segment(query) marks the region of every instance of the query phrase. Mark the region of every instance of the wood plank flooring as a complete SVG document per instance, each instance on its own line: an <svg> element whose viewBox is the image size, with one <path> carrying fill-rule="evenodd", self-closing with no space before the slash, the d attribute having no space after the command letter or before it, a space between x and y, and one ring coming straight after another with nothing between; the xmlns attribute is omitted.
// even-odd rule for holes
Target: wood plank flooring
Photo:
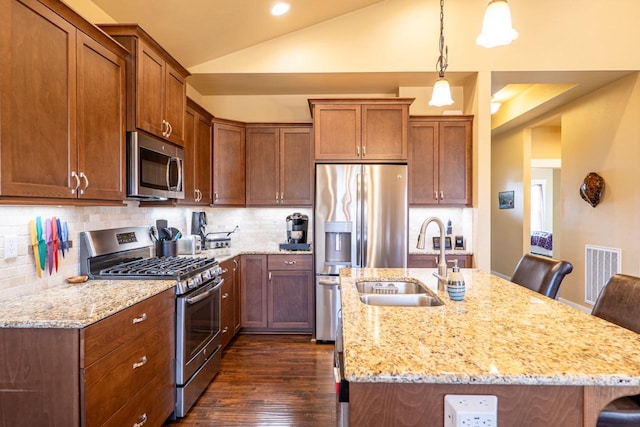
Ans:
<svg viewBox="0 0 640 427"><path fill-rule="evenodd" d="M179 427L204 426L276 426L331 427L336 425L336 407L335 384L333 376L333 344L313 344L309 335L241 335L237 336L223 354L221 370L186 416L174 422L167 422L164 426Z"/></svg>

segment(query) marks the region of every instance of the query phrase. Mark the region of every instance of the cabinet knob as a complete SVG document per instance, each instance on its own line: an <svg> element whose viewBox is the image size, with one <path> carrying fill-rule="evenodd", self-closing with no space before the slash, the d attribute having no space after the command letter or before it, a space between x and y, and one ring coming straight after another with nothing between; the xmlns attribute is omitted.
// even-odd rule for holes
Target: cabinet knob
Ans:
<svg viewBox="0 0 640 427"><path fill-rule="evenodd" d="M147 319L147 315L148 314L144 313L139 317L133 318L132 323L135 324L145 321Z"/></svg>
<svg viewBox="0 0 640 427"><path fill-rule="evenodd" d="M229 331L229 327L227 326L225 326L222 330L222 332L223 334L228 332Z"/></svg>
<svg viewBox="0 0 640 427"><path fill-rule="evenodd" d="M74 171L71 172L71 177L74 178L75 178L76 184L76 186L71 190L71 194L76 194L80 186L80 178L76 172Z"/></svg>
<svg viewBox="0 0 640 427"><path fill-rule="evenodd" d="M226 299L230 296L228 295L230 294L226 293L222 295L222 299Z"/></svg>
<svg viewBox="0 0 640 427"><path fill-rule="evenodd" d="M89 186L89 181L87 175L82 172L80 172L79 177L83 179L85 183L84 187L81 190L80 188L79 194L84 194L88 188Z"/></svg>
<svg viewBox="0 0 640 427"><path fill-rule="evenodd" d="M134 370L139 368L143 366L147 363L147 359L146 356L143 356L140 360L139 362L133 363L133 368Z"/></svg>
<svg viewBox="0 0 640 427"><path fill-rule="evenodd" d="M146 413L145 413L140 417L140 421L136 423L133 424L133 427L141 427L145 424L146 424L148 418Z"/></svg>

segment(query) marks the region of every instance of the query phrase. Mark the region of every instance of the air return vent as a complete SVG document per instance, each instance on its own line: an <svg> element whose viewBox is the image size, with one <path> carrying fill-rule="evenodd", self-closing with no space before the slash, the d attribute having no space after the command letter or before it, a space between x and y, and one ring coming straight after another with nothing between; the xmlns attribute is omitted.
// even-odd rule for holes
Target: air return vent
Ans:
<svg viewBox="0 0 640 427"><path fill-rule="evenodd" d="M591 304L595 304L601 290L605 285L611 276L621 271L621 250L614 248L608 248L586 245L585 248L585 302Z"/></svg>

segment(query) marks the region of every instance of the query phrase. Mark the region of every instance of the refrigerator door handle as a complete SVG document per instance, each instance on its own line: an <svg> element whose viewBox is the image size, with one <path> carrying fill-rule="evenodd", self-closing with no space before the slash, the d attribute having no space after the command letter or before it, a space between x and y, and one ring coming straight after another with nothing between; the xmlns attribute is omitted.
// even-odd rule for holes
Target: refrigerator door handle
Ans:
<svg viewBox="0 0 640 427"><path fill-rule="evenodd" d="M367 258L368 250L368 222L370 213L368 209L369 203L368 204L369 190L369 176L367 172L363 172L362 179L362 192L361 196L362 212L361 222L362 232L361 236L362 242L361 246L362 250L361 261L361 267L366 267L368 262Z"/></svg>
<svg viewBox="0 0 640 427"><path fill-rule="evenodd" d="M357 173L356 178L356 220L356 252L355 267L364 267L362 249L364 237L363 233L362 224L363 215L362 208L362 198L363 194L362 183L362 175Z"/></svg>

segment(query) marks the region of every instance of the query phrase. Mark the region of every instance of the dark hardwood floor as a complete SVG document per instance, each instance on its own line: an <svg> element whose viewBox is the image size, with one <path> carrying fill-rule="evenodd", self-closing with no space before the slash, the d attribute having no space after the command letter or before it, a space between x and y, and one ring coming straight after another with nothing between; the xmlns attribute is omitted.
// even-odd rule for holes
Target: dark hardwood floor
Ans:
<svg viewBox="0 0 640 427"><path fill-rule="evenodd" d="M333 345L312 343L309 335L241 335L237 336L223 354L220 372L185 417L164 425L175 427L202 426L287 426L331 427L336 425L335 382L333 376Z"/></svg>

